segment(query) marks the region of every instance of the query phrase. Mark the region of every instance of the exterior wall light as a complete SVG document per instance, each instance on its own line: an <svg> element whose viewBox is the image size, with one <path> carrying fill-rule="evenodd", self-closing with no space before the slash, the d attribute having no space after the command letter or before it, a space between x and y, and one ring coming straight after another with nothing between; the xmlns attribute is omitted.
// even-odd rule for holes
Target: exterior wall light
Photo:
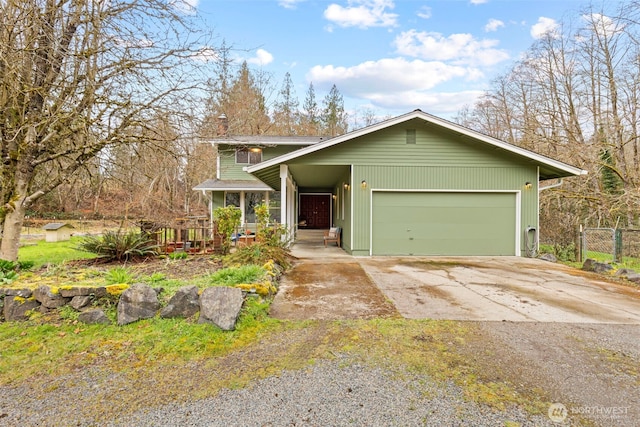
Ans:
<svg viewBox="0 0 640 427"><path fill-rule="evenodd" d="M532 183L527 181L526 183L525 181L525 185L524 188L527 189L531 189L532 187Z"/></svg>
<svg viewBox="0 0 640 427"><path fill-rule="evenodd" d="M367 188L367 184L366 180L362 180L361 183L361 187L362 189L366 189Z"/></svg>
<svg viewBox="0 0 640 427"><path fill-rule="evenodd" d="M349 189L349 185L348 183L344 183L344 189L347 190Z"/></svg>

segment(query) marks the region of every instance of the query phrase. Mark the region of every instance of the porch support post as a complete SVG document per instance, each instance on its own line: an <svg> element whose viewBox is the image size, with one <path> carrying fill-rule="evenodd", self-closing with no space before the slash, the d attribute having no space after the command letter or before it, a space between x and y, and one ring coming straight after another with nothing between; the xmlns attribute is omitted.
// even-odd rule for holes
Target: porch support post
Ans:
<svg viewBox="0 0 640 427"><path fill-rule="evenodd" d="M285 164L280 164L280 174L281 184L280 188L281 194L281 222L285 227L289 225L288 206L289 193L288 182L288 176L289 178L288 170L288 166Z"/></svg>

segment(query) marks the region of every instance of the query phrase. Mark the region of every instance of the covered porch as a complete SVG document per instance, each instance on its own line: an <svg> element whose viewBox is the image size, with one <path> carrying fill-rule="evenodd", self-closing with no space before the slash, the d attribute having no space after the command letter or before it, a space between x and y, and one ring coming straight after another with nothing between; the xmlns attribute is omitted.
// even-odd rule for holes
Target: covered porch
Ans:
<svg viewBox="0 0 640 427"><path fill-rule="evenodd" d="M340 259L353 258L334 242L328 243L325 247L324 238L324 234L326 230L316 229L299 229L296 234L296 238L291 247L291 254L299 259L311 259L323 258Z"/></svg>

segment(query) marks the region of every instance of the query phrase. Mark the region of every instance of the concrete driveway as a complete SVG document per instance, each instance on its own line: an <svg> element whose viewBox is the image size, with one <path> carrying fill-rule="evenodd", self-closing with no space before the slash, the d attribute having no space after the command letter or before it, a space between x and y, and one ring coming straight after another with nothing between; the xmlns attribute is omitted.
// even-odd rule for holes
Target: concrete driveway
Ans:
<svg viewBox="0 0 640 427"><path fill-rule="evenodd" d="M271 307L271 316L283 319L345 319L400 316L411 319L445 319L450 320L630 324L640 325L640 288L622 285L603 276L558 264L524 257L352 257L334 245L323 246L321 230L301 230L291 252L298 260L293 269L282 278L280 289Z"/></svg>
<svg viewBox="0 0 640 427"><path fill-rule="evenodd" d="M414 319L430 318L435 319L491 321L518 321L587 323L640 324L640 289L621 285L598 275L561 265L535 259L515 257L411 258L372 257L368 258L358 258L358 262L382 293L392 302L403 317Z"/></svg>

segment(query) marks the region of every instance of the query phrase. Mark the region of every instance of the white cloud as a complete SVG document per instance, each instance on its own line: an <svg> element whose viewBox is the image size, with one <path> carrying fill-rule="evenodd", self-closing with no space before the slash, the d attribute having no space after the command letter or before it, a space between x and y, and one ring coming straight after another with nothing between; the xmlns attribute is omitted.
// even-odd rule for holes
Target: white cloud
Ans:
<svg viewBox="0 0 640 427"><path fill-rule="evenodd" d="M273 55L267 51L263 49L257 49L255 57L251 58L247 60L248 63L256 65L261 66L267 65L273 61Z"/></svg>
<svg viewBox="0 0 640 427"><path fill-rule="evenodd" d="M488 2L488 0L470 0L470 3L476 5L484 4Z"/></svg>
<svg viewBox="0 0 640 427"><path fill-rule="evenodd" d="M393 94L399 92L409 92L430 90L438 85L457 78L475 78L479 75L477 69L445 64L444 62L415 60L409 61L403 58L387 58L375 61L367 61L351 67L335 67L331 65L313 67L307 75L307 80L313 82L316 87L329 87L334 83L348 96L370 99L378 97L382 94Z"/></svg>
<svg viewBox="0 0 640 427"><path fill-rule="evenodd" d="M287 9L295 9L298 3L300 3L305 1L307 0L279 0L278 3L281 6Z"/></svg>
<svg viewBox="0 0 640 427"><path fill-rule="evenodd" d="M334 3L329 5L324 12L325 19L341 27L357 27L361 28L376 27L388 27L397 26L398 14L388 13L386 9L392 9L396 6L392 0L349 0L347 8Z"/></svg>
<svg viewBox="0 0 640 427"><path fill-rule="evenodd" d="M452 34L446 37L439 33L433 32L419 32L415 30L411 30L402 33L396 37L394 43L398 52L403 55L429 60L448 61L458 64L465 64L486 66L493 65L508 59L509 55L503 50L495 48L499 42L495 40L476 40L472 34Z"/></svg>
<svg viewBox="0 0 640 427"><path fill-rule="evenodd" d="M500 28L505 26L504 22L500 20L491 18L485 26L484 28L485 32L494 32L498 30Z"/></svg>
<svg viewBox="0 0 640 427"><path fill-rule="evenodd" d="M191 15L196 13L199 4L199 0L170 0L169 5L178 11L182 13Z"/></svg>
<svg viewBox="0 0 640 427"><path fill-rule="evenodd" d="M371 103L380 108L385 108L399 110L405 112L413 110L418 108L426 112L443 117L449 115L454 115L467 105L473 105L475 101L484 95L484 91L437 92L416 91L409 91L405 92L385 93L376 94L370 97Z"/></svg>
<svg viewBox="0 0 640 427"><path fill-rule="evenodd" d="M427 6L422 6L424 7L421 7L417 14L419 18L427 19L431 18L432 14L432 10L431 7Z"/></svg>
<svg viewBox="0 0 640 427"><path fill-rule="evenodd" d="M624 30L624 25L620 23L615 21L611 18L601 14L594 13L587 15L583 15L582 17L589 25L592 30L599 34L603 36L611 36Z"/></svg>
<svg viewBox="0 0 640 427"><path fill-rule="evenodd" d="M545 17L539 17L537 23L532 26L530 32L531 36L535 39L539 39L547 35L556 36L559 29L559 25L554 19Z"/></svg>
<svg viewBox="0 0 640 427"><path fill-rule="evenodd" d="M215 49L210 47L202 47L196 54L192 55L192 59L197 61L204 62L217 61L219 57Z"/></svg>

